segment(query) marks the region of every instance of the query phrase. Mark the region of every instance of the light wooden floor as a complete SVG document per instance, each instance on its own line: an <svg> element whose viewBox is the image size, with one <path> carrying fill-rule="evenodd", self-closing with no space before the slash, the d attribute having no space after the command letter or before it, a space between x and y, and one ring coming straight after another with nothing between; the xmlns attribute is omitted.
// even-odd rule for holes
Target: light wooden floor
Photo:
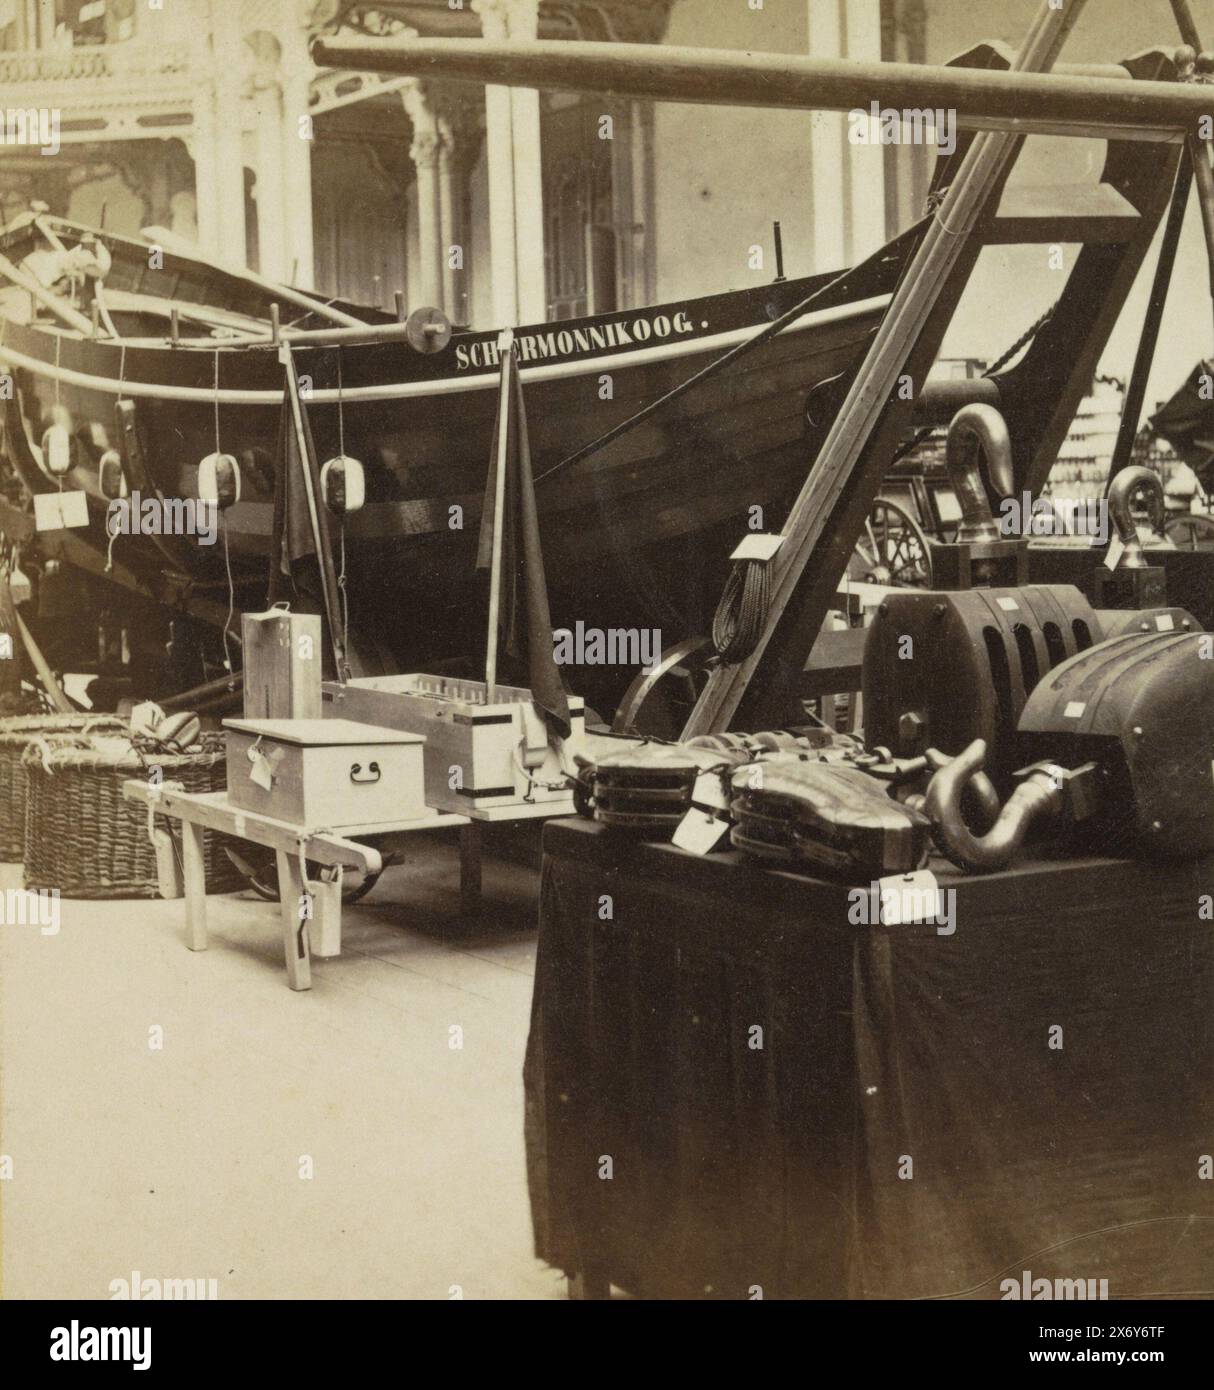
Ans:
<svg viewBox="0 0 1214 1390"><path fill-rule="evenodd" d="M458 928L458 858L455 839L421 835L411 865L390 869L370 897L344 914L345 950L340 959L314 962L312 992L294 995L285 986L277 908L244 895L210 899L211 949L192 955L182 943L182 903L64 901L60 934L43 937L35 926L0 925L0 1152L13 1158L13 1179L0 1183L3 1296L107 1298L112 1279L217 1278L219 1297L506 1298L563 1298L565 1281L533 1259L524 1167L521 1076L535 953L535 873L519 864L486 857L486 923L472 935ZM0 869L0 886L20 886L18 868ZM163 1029L163 1049L149 1047L153 1029ZM451 1048L452 1028L462 1029L462 1049ZM299 1176L306 1156L315 1176Z"/></svg>

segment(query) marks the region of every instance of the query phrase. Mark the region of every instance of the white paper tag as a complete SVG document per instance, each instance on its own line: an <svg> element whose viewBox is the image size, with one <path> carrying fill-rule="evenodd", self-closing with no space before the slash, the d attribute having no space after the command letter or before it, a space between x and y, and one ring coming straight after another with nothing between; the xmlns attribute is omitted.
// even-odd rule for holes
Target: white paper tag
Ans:
<svg viewBox="0 0 1214 1390"><path fill-rule="evenodd" d="M1072 701L1067 704L1064 710L1064 717L1070 719L1076 719L1082 716L1086 708L1086 702Z"/></svg>
<svg viewBox="0 0 1214 1390"><path fill-rule="evenodd" d="M87 500L84 492L72 491L41 493L34 495L35 523L37 531L84 527L89 524Z"/></svg>
<svg viewBox="0 0 1214 1390"><path fill-rule="evenodd" d="M1118 536L1114 535L1110 540L1109 547L1103 562L1106 568L1110 570L1115 570L1120 559L1124 552L1124 545Z"/></svg>
<svg viewBox="0 0 1214 1390"><path fill-rule="evenodd" d="M253 759L249 775L251 781L259 787L268 792L272 789L273 775L269 761L264 755L258 752Z"/></svg>
<svg viewBox="0 0 1214 1390"><path fill-rule="evenodd" d="M730 821L722 815L708 813L694 807L686 813L672 837L672 842L676 847L700 856L716 849L727 835L730 828Z"/></svg>
<svg viewBox="0 0 1214 1390"><path fill-rule="evenodd" d="M720 772L709 771L699 773L693 786L691 800L694 806L708 807L724 811L728 809L729 801Z"/></svg>
<svg viewBox="0 0 1214 1390"><path fill-rule="evenodd" d="M884 925L899 925L939 920L941 903L938 882L930 870L922 869L911 873L887 876L877 880L881 919Z"/></svg>
<svg viewBox="0 0 1214 1390"><path fill-rule="evenodd" d="M1174 629L1175 622L1172 614L1158 614L1155 619L1155 624L1158 631L1170 631Z"/></svg>
<svg viewBox="0 0 1214 1390"><path fill-rule="evenodd" d="M1005 611L1019 611L1019 605L1015 599L1005 596L1001 596L997 598L997 605Z"/></svg>

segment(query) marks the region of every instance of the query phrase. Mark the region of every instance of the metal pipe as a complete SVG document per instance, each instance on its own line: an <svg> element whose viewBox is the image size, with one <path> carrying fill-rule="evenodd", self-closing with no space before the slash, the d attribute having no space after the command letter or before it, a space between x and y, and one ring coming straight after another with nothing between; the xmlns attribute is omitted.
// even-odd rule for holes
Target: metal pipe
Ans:
<svg viewBox="0 0 1214 1390"><path fill-rule="evenodd" d="M1214 94L1199 87L1154 81L1128 81L1063 72L1003 71L901 63L869 63L769 53L743 53L649 45L576 42L491 42L467 39L319 39L311 46L314 62L328 67L564 91L597 92L676 102L809 110L865 111L870 107L956 110L958 123L968 128L1174 142L1195 127L1199 116L1214 114Z"/></svg>
<svg viewBox="0 0 1214 1390"><path fill-rule="evenodd" d="M994 521L980 460L985 458L988 475L996 489L1007 496L1014 485L1011 442L1006 422L998 410L986 404L971 404L959 411L950 424L946 444L946 469L961 510L961 518L956 537L958 542L989 542L1005 538Z"/></svg>

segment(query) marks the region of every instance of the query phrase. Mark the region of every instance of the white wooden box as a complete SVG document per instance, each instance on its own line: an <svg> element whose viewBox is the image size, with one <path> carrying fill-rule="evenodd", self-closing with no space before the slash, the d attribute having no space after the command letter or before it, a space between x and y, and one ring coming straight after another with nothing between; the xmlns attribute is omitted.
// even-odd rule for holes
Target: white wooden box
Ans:
<svg viewBox="0 0 1214 1390"><path fill-rule="evenodd" d="M421 735L337 719L301 720L225 719L227 734L227 796L232 805L309 829L334 829L400 822L432 814L425 803Z"/></svg>
<svg viewBox="0 0 1214 1390"><path fill-rule="evenodd" d="M321 713L322 629L319 615L294 614L282 607L260 613L245 613L242 617L243 711L245 718L298 719L320 719Z"/></svg>
<svg viewBox="0 0 1214 1390"><path fill-rule="evenodd" d="M430 807L458 813L514 807L529 814L535 806L550 806L553 814L572 813L573 803L557 751L549 745L547 729L527 689L495 685L495 703L487 704L484 682L416 674L353 679L346 683L324 682L321 701L326 716L359 720L425 736L425 798ZM565 768L572 768L572 753L584 737L584 702L580 697L569 696L572 732L565 746Z"/></svg>

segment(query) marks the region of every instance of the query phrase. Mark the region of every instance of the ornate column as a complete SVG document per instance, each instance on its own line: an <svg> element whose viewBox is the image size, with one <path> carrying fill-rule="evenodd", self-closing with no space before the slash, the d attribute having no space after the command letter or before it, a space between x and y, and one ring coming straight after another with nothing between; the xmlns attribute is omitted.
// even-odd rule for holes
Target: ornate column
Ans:
<svg viewBox="0 0 1214 1390"><path fill-rule="evenodd" d="M416 307L422 304L443 308L443 259L439 166L441 141L438 121L423 84L415 82L402 89L402 101L413 127L410 157L416 168L419 229L420 280Z"/></svg>
<svg viewBox="0 0 1214 1390"><path fill-rule="evenodd" d="M439 177L440 267L442 282L442 309L456 322L463 318L460 291L462 287L462 276L451 263L454 247L462 245L460 173L455 135L450 120L441 116L438 123L439 145Z"/></svg>
<svg viewBox="0 0 1214 1390"><path fill-rule="evenodd" d="M311 0L288 0L284 21L277 33L281 46L281 174L284 210L284 276L301 289L314 288L314 250L312 182L312 135L309 103L311 78L314 70L308 50L308 26L314 5Z"/></svg>
<svg viewBox="0 0 1214 1390"><path fill-rule="evenodd" d="M846 114L815 111L811 117L811 172L813 196L814 266L818 272L842 269L876 248L884 239L884 150L878 145L854 145L848 142ZM879 0L808 0L809 48L810 56L879 61L881 50L881 17Z"/></svg>
<svg viewBox="0 0 1214 1390"><path fill-rule="evenodd" d="M242 59L245 51L239 24L239 12L225 0L211 0L211 34L214 101L215 199L215 228L220 256L234 265L244 267L246 262L244 165L242 143Z"/></svg>
<svg viewBox="0 0 1214 1390"><path fill-rule="evenodd" d="M500 327L545 320L546 316L539 92L528 89L510 89L489 85L485 89L487 156L489 179L492 286L495 321ZM538 0L472 0L472 9L480 16L484 37L491 40L534 40L538 34Z"/></svg>
<svg viewBox="0 0 1214 1390"><path fill-rule="evenodd" d="M256 114L256 198L259 272L268 278L284 281L289 277L290 267L287 262L285 193L282 176L283 117L277 45L269 35L262 33L256 48L257 64L253 85L253 97Z"/></svg>

